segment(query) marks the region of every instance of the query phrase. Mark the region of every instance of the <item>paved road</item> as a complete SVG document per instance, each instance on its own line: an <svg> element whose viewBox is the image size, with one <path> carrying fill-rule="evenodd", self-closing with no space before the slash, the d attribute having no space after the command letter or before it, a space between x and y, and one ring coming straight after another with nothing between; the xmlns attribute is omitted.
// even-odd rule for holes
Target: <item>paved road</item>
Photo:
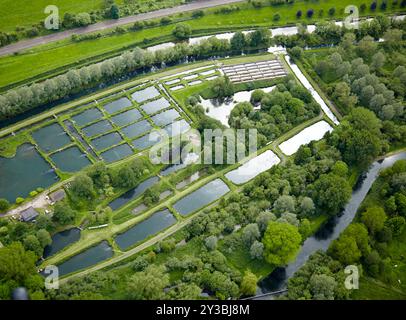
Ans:
<svg viewBox="0 0 406 320"><path fill-rule="evenodd" d="M197 10L212 7L244 1L242 0L197 0L191 3L170 8L162 9L133 16L124 17L116 20L108 20L84 27L72 29L60 32L58 32L44 36L22 41L0 48L0 56L11 54L22 50L27 49L43 44L68 38L75 34L79 35L103 30L133 23L139 21L143 21L151 19L158 18L178 13Z"/></svg>

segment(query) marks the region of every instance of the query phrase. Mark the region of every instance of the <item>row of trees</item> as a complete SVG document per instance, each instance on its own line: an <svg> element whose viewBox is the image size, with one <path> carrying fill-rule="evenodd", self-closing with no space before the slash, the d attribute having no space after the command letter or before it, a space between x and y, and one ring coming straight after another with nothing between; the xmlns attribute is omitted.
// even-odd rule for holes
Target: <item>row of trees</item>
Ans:
<svg viewBox="0 0 406 320"><path fill-rule="evenodd" d="M77 69L71 70L67 73L30 86L24 86L17 89L8 91L7 93L0 96L0 119L9 118L44 104L51 103L98 84L134 71L161 65L180 62L186 59L195 59L222 54L231 53L231 47L230 42L226 40L221 40L214 37L195 45L188 45L184 43L177 44L175 47L152 52L138 48L124 53L117 57L105 60L106 61ZM254 45L261 46L266 46L269 42L270 35L263 31L256 31L247 45L248 46Z"/></svg>

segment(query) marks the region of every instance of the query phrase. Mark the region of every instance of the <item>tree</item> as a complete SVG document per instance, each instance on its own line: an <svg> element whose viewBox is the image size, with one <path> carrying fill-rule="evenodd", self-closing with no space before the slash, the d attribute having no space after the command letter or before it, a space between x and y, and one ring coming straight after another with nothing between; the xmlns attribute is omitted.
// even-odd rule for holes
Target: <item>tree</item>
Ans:
<svg viewBox="0 0 406 320"><path fill-rule="evenodd" d="M248 224L243 230L242 235L242 240L247 247L250 247L260 236L260 232L257 224L255 223L250 223L252 224Z"/></svg>
<svg viewBox="0 0 406 320"><path fill-rule="evenodd" d="M253 273L248 270L244 272L244 275L241 284L240 290L242 295L249 296L255 295L256 292L258 279L257 278Z"/></svg>
<svg viewBox="0 0 406 320"><path fill-rule="evenodd" d="M387 217L385 211L380 207L369 207L363 214L362 212L361 220L367 227L369 231L373 234L377 233L378 232L383 229L384 226L387 219Z"/></svg>
<svg viewBox="0 0 406 320"><path fill-rule="evenodd" d="M10 205L8 201L8 200L1 198L0 201L0 212L4 212L8 209Z"/></svg>
<svg viewBox="0 0 406 320"><path fill-rule="evenodd" d="M216 79L215 80L212 85L211 90L216 98L223 98L231 96L234 94L234 87L232 83L228 77L220 77Z"/></svg>
<svg viewBox="0 0 406 320"><path fill-rule="evenodd" d="M120 11L118 6L115 4L113 4L110 8L110 17L113 19L119 19L120 15Z"/></svg>
<svg viewBox="0 0 406 320"><path fill-rule="evenodd" d="M91 18L89 14L89 13L84 12L77 14L77 15L75 19L75 24L78 26L86 26L92 23Z"/></svg>
<svg viewBox="0 0 406 320"><path fill-rule="evenodd" d="M6 282L10 280L15 281L17 285L24 285L24 282L32 275L36 275L37 273L35 264L36 264L37 259L36 255L32 252L25 250L23 246L20 242L14 242L8 246L0 248L0 280Z"/></svg>
<svg viewBox="0 0 406 320"><path fill-rule="evenodd" d="M336 175L344 178L347 176L348 172L348 167L346 163L340 160L336 162L332 168L332 173Z"/></svg>
<svg viewBox="0 0 406 320"><path fill-rule="evenodd" d="M406 223L405 218L397 216L398 217L394 217L388 220L386 223L392 231L392 234L395 236L400 236L402 233L404 229Z"/></svg>
<svg viewBox="0 0 406 320"><path fill-rule="evenodd" d="M358 262L361 256L361 253L354 238L346 235L342 235L337 239L333 241L328 250L329 254L331 254L335 259L339 260L342 264L347 265L354 264Z"/></svg>
<svg viewBox="0 0 406 320"><path fill-rule="evenodd" d="M73 223L76 215L75 211L71 209L71 208L67 203L61 202L57 202L54 208L54 212L52 218L56 223L58 223L63 226L68 225Z"/></svg>
<svg viewBox="0 0 406 320"><path fill-rule="evenodd" d="M237 31L233 36L230 41L231 49L235 51L241 51L246 45L246 41L245 36L241 31Z"/></svg>
<svg viewBox="0 0 406 320"><path fill-rule="evenodd" d="M164 298L164 288L169 285L169 276L165 271L165 267L159 266L151 265L144 271L136 273L132 276L130 278L127 285L127 296L129 299L140 300L158 300Z"/></svg>
<svg viewBox="0 0 406 320"><path fill-rule="evenodd" d="M190 37L191 33L191 28L188 24L182 23L178 23L173 30L172 33L176 38L183 40L183 39L187 39Z"/></svg>
<svg viewBox="0 0 406 320"><path fill-rule="evenodd" d="M24 240L24 246L27 251L31 251L35 253L37 256L41 256L43 251L43 247L41 245L39 241L35 235L28 235Z"/></svg>
<svg viewBox="0 0 406 320"><path fill-rule="evenodd" d="M171 299L172 300L197 300L201 299L201 295L202 289L195 284L193 283L183 283L182 281L182 283L170 289L167 294L167 298Z"/></svg>
<svg viewBox="0 0 406 320"><path fill-rule="evenodd" d="M305 216L310 216L314 213L315 209L315 207L314 203L312 199L308 197L303 197L302 201L301 199L299 210L300 210L300 215Z"/></svg>
<svg viewBox="0 0 406 320"><path fill-rule="evenodd" d="M211 251L215 250L217 246L217 237L213 235L211 235L205 239L205 244L206 248L210 250Z"/></svg>
<svg viewBox="0 0 406 320"><path fill-rule="evenodd" d="M265 211L261 213L260 213L257 218L256 221L257 224L261 233L265 232L266 229L268 225L269 221L275 221L276 219L275 215L271 212L269 211Z"/></svg>
<svg viewBox="0 0 406 320"><path fill-rule="evenodd" d="M38 240L42 247L43 248L47 247L46 246L51 244L52 242L51 236L50 236L49 232L44 229L39 229L41 230L38 230L36 235Z"/></svg>
<svg viewBox="0 0 406 320"><path fill-rule="evenodd" d="M313 296L313 299L318 300L334 300L334 294L337 284L334 278L325 274L314 274L310 279L310 290Z"/></svg>
<svg viewBox="0 0 406 320"><path fill-rule="evenodd" d="M264 247L263 243L260 242L256 240L257 241L254 241L250 248L250 253L251 259L263 260Z"/></svg>
<svg viewBox="0 0 406 320"><path fill-rule="evenodd" d="M337 214L343 206L347 203L351 196L351 188L349 184L347 179L337 176L333 174L323 174L315 182L313 186L315 193L315 198L317 205L327 210L326 214L327 213L332 216Z"/></svg>
<svg viewBox="0 0 406 320"><path fill-rule="evenodd" d="M277 214L281 214L285 212L294 212L295 210L295 200L292 196L286 195L282 195L275 201L274 206L274 210Z"/></svg>
<svg viewBox="0 0 406 320"><path fill-rule="evenodd" d="M296 255L300 248L300 244L302 239L300 234L295 226L285 223L273 222L269 222L267 229L265 233L262 241L264 245L264 257L270 264L279 266L284 265L294 259Z"/></svg>
<svg viewBox="0 0 406 320"><path fill-rule="evenodd" d="M89 199L93 198L95 193L94 188L93 182L91 178L85 174L80 174L73 180L71 184L70 189L74 195L80 198Z"/></svg>

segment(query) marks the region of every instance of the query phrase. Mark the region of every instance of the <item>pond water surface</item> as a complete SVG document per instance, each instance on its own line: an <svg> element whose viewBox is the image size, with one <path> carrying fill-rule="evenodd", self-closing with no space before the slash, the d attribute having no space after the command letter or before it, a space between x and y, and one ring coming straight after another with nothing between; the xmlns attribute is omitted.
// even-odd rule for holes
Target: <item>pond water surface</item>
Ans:
<svg viewBox="0 0 406 320"><path fill-rule="evenodd" d="M229 192L230 190L226 184L220 179L215 179L217 180L212 181L181 199L173 205L173 208L183 215L187 215L200 209L223 196Z"/></svg>
<svg viewBox="0 0 406 320"><path fill-rule="evenodd" d="M141 107L146 113L150 115L156 113L161 110L168 108L170 105L170 103L163 97L159 98L161 99L154 100L142 105L141 106Z"/></svg>
<svg viewBox="0 0 406 320"><path fill-rule="evenodd" d="M289 155L296 153L300 146L310 143L312 141L317 141L323 138L323 136L328 132L330 132L334 129L325 121L320 121L304 129L294 136L280 144L279 147L284 154Z"/></svg>
<svg viewBox="0 0 406 320"><path fill-rule="evenodd" d="M132 99L139 103L152 99L159 96L161 94L160 93L156 88L152 86L135 92L131 94Z"/></svg>
<svg viewBox="0 0 406 320"><path fill-rule="evenodd" d="M156 212L148 218L137 224L125 232L119 235L114 239L121 250L125 250L128 248L152 235L156 234L172 225L176 223L176 219L168 209Z"/></svg>
<svg viewBox="0 0 406 320"><path fill-rule="evenodd" d="M136 121L142 117L141 113L136 109L132 109L130 110L129 110L119 114L112 117L112 121L117 125L121 127Z"/></svg>
<svg viewBox="0 0 406 320"><path fill-rule="evenodd" d="M91 141L91 143L98 151L103 150L108 148L114 145L116 145L123 141L119 133L115 132L113 132L99 137Z"/></svg>
<svg viewBox="0 0 406 320"><path fill-rule="evenodd" d="M236 184L242 184L247 182L263 172L268 170L279 163L280 160L275 153L270 150L268 150L254 158L248 161L236 169L225 174L225 177L231 181Z"/></svg>
<svg viewBox="0 0 406 320"><path fill-rule="evenodd" d="M80 127L81 127L91 122L93 122L97 120L102 118L103 116L102 112L97 108L92 108L83 112L71 117L72 120Z"/></svg>
<svg viewBox="0 0 406 320"><path fill-rule="evenodd" d="M158 182L159 178L157 177L152 177L142 182L136 187L128 191L121 196L109 203L109 206L113 211L118 209L126 204L131 201L135 199L142 194L145 190Z"/></svg>
<svg viewBox="0 0 406 320"><path fill-rule="evenodd" d="M110 258L113 256L113 251L107 241L103 241L97 245L86 250L78 254L67 260L58 266L60 277L76 271L87 268Z"/></svg>
<svg viewBox="0 0 406 320"><path fill-rule="evenodd" d="M156 125L159 126L163 126L173 122L176 119L180 117L180 115L175 109L171 109L166 111L165 111L158 114L152 117L151 118Z"/></svg>
<svg viewBox="0 0 406 320"><path fill-rule="evenodd" d="M98 135L112 130L113 128L109 121L107 120L103 120L86 127L85 127L81 129L84 133L86 136L90 137Z"/></svg>
<svg viewBox="0 0 406 320"><path fill-rule="evenodd" d="M77 146L73 146L51 155L50 158L59 169L65 172L76 172L91 164L91 162L88 158L86 154L82 153L80 149Z"/></svg>
<svg viewBox="0 0 406 320"><path fill-rule="evenodd" d="M136 123L130 125L126 127L120 129L122 133L124 133L127 137L132 138L134 138L143 134L149 131L153 128L149 122L148 120L143 120Z"/></svg>
<svg viewBox="0 0 406 320"><path fill-rule="evenodd" d="M117 100L111 102L103 106L104 109L110 114L112 114L118 112L131 106L132 104L130 100L128 98L124 97Z"/></svg>
<svg viewBox="0 0 406 320"><path fill-rule="evenodd" d="M45 247L43 257L45 259L57 253L62 250L69 245L73 243L78 241L80 238L81 231L77 228L73 228L71 229L62 231L57 233L52 236L52 244Z"/></svg>
<svg viewBox="0 0 406 320"><path fill-rule="evenodd" d="M41 156L32 144L26 143L18 147L16 151L16 155L12 158L6 158L0 157L0 198L5 198L11 203L15 201L17 197L27 197L30 192L38 188L38 187L47 188L58 181L59 179L49 163L44 159Z"/></svg>
<svg viewBox="0 0 406 320"><path fill-rule="evenodd" d="M101 157L108 163L118 161L127 157L133 154L133 151L131 147L127 144L121 144L106 151L102 153L101 152Z"/></svg>
<svg viewBox="0 0 406 320"><path fill-rule="evenodd" d="M57 123L55 123L48 126L39 129L33 132L32 136L42 150L49 152L54 151L63 147L72 142L68 134L64 130L62 126Z"/></svg>

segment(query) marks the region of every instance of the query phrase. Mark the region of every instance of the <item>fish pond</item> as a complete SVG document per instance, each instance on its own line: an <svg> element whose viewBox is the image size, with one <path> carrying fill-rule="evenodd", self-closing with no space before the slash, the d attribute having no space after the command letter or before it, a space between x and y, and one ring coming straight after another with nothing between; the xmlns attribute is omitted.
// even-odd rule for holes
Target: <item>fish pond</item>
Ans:
<svg viewBox="0 0 406 320"><path fill-rule="evenodd" d="M4 198L13 203L17 197L27 197L29 193L39 187L43 188L47 188L59 180L58 176L55 173L51 166L39 153L32 144L26 143L17 148L15 156L11 158L6 158L0 157L0 198Z"/></svg>
<svg viewBox="0 0 406 320"><path fill-rule="evenodd" d="M200 209L214 201L220 198L226 194L230 191L229 187L220 179L215 180L210 182L176 202L173 206L179 213L183 215L187 215Z"/></svg>
<svg viewBox="0 0 406 320"><path fill-rule="evenodd" d="M79 171L83 168L91 164L91 162L88 158L86 154L82 153L80 149L76 146L73 146L51 155L50 158L59 169L65 172L75 172Z"/></svg>
<svg viewBox="0 0 406 320"><path fill-rule="evenodd" d="M137 224L123 233L118 235L115 239L117 244L121 250L125 250L134 245L144 240L150 236L156 234L161 231L176 223L176 219L168 209L156 212L148 218Z"/></svg>

